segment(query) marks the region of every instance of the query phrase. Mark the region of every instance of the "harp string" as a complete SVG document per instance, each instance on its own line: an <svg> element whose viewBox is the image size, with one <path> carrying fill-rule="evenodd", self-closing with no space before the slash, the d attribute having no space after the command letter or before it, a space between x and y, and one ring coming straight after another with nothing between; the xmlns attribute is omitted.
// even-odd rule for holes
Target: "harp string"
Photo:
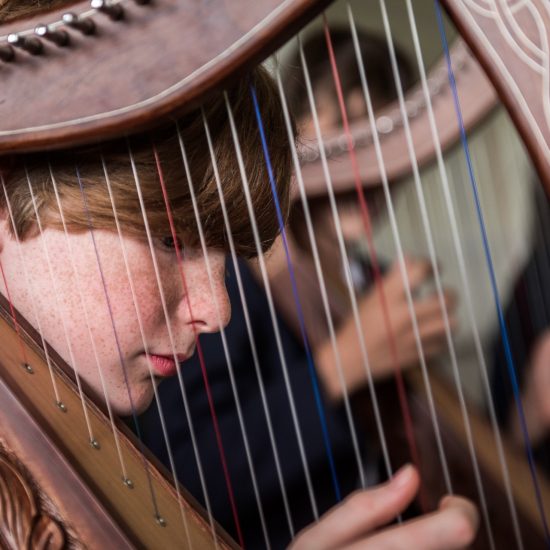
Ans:
<svg viewBox="0 0 550 550"><path fill-rule="evenodd" d="M44 235L42 223L40 218L32 183L27 167L25 165L25 175L33 207L33 211L35 215L44 253L48 267L48 271L52 285L56 307L60 316L65 340L71 363L74 367L75 375L78 391L89 436L89 440L92 445L96 442L91 425L87 406L85 400L80 376L78 370L78 365L75 360L70 340L67 329L66 322L61 305L59 293L50 256Z"/></svg>
<svg viewBox="0 0 550 550"><path fill-rule="evenodd" d="M337 502L342 498L337 478L324 407L321 396L318 378L313 361L309 340L306 333L302 306L298 293L295 274L290 255L282 212L280 206L264 130L255 90L251 89L264 155L269 177L272 194L274 200L287 266L291 281L293 296L297 312L302 340L305 348L310 376L314 391L318 413L320 418L332 476ZM343 392L344 405L350 428L355 455L362 484L364 485L362 462L346 384L341 369L337 369Z"/></svg>
<svg viewBox="0 0 550 550"><path fill-rule="evenodd" d="M300 36L298 36L298 45L301 63L305 81L311 113L313 120L327 189L331 211L335 226L338 245L343 264L343 269L345 280L345 284L350 300L361 347L364 355L364 363L366 367L368 378L370 371L366 347L364 343L363 331L359 315L357 300L351 275L351 269L336 204L331 178L328 168L324 144L322 139L318 115L313 95L313 90L306 58L304 53ZM376 282L379 283L380 270L376 260L376 256L373 252L373 262ZM386 467L392 476L389 458L386 451ZM379 293L385 314L387 310L384 296ZM382 446L386 447L384 435L381 436ZM371 394L375 396L375 390L372 384L372 390ZM373 404L377 404L377 398L373 397ZM409 443L413 441L412 449L414 450L414 441L409 438ZM383 435L383 427L380 421L380 428ZM414 461L415 452L412 453Z"/></svg>
<svg viewBox="0 0 550 550"><path fill-rule="evenodd" d="M207 376L206 367L200 344L197 339L197 352L203 375L205 387L211 411L211 417L214 424L218 448L223 470L232 512L236 529L240 544L244 547L244 541L238 516L234 493L227 465L227 462L218 423L210 388Z"/></svg>
<svg viewBox="0 0 550 550"><path fill-rule="evenodd" d="M263 534L266 547L270 547L269 539L254 466L250 449L248 432L244 421L241 406L241 399L238 391L232 362L228 345L225 331L221 317L219 303L215 291L209 256L199 211L193 186L191 181L189 181L189 186L194 213L208 276L210 290L216 313L224 355L228 370L232 392L236 407L239 425L245 448L246 459L252 482L254 495L258 509ZM219 190L221 185L218 169L207 119L203 109L201 114L217 188Z"/></svg>
<svg viewBox="0 0 550 550"><path fill-rule="evenodd" d="M328 327L332 350L341 385L346 392L346 383L342 373L341 357L336 338L335 329L329 303L327 289L318 250L317 241L313 227L300 164L293 135L288 107L284 91L278 62L275 59L275 74L280 95L288 138L290 145L296 179L299 189L301 204L303 208L308 237L312 252L317 279L319 283L323 308ZM392 468L377 398L367 352L356 300L355 293L352 292L352 312L359 342L361 357L367 380L369 392L372 402L377 430L380 441L385 468L389 479L393 476ZM360 467L361 486L366 487L363 468Z"/></svg>
<svg viewBox="0 0 550 550"><path fill-rule="evenodd" d="M486 500L475 448L468 411L465 400L452 337L447 309L443 295L443 291L434 248L432 233L421 182L408 119L405 107L402 85L397 66L385 1L380 0L380 3L394 77L396 85L409 156L413 170L413 176L415 188L419 204L424 234L426 239L441 311L444 322L447 344L451 359L452 370L467 438L469 452L472 463L483 518L486 525L490 546L494 549L494 541L492 527L489 517ZM437 419L425 363L421 355L422 371L424 375L430 403L433 410L434 419ZM437 439L443 459L445 459L438 423L437 428ZM449 484L448 490L452 491L448 469L445 464L444 469L446 480ZM398 249L400 256L403 252L399 244ZM390 218L395 219L392 208ZM416 341L421 345L419 336Z"/></svg>
<svg viewBox="0 0 550 550"><path fill-rule="evenodd" d="M171 324L166 303L164 290L161 279L159 266L157 261L153 239L149 224L144 201L138 172L133 152L129 143L127 143L132 172L134 179L146 235L154 271L161 304L168 334L173 360L178 363L176 348ZM205 501L212 531L214 528L212 515L204 478L200 464L201 464L192 421L189 410L188 401L181 376L180 369L176 368L177 375L183 402L190 430L194 453L198 467L202 487L205 497ZM186 296L188 295L184 288Z"/></svg>
<svg viewBox="0 0 550 550"><path fill-rule="evenodd" d="M234 493L229 472L224 448L207 375L205 362L201 351L201 367L205 388L207 395L218 447L226 484L237 532L241 546L244 546L242 534L235 501ZM167 193L157 148L153 145L153 151L158 175L167 214L172 237L177 244L178 238ZM186 303L194 330L195 341L199 347L199 335L195 324L183 264L184 260L178 247L176 244L175 251L181 280L186 298ZM203 248L205 262L219 327L220 327L225 350L225 335L219 311L219 304L215 296L207 250ZM204 241L200 221L196 214L201 245ZM232 386L234 388L231 365L228 361L228 368L230 369ZM191 183L189 187L192 194L193 207L195 211L194 194L191 190ZM263 526L263 512L260 505L260 512ZM238 407L238 399L235 394L235 399ZM240 409L238 408L240 420ZM246 436L243 432L246 441Z"/></svg>
<svg viewBox="0 0 550 550"><path fill-rule="evenodd" d="M372 262L376 289L381 303L386 331L388 338L391 356L395 371L401 409L410 453L413 461L417 466L420 464L412 425L412 421L403 381L400 371L396 343L391 325L386 297L382 282L380 268L370 229L370 219L361 183L355 178L355 183L359 185L357 192L367 239L367 244ZM302 46L300 37L298 37L301 62L317 141L333 220L335 225L339 249L341 254L348 292L352 303L356 300L347 252L345 246L333 189L331 177L329 171L318 118L316 110L312 87L306 59ZM352 154L351 160L355 165L356 159Z"/></svg>
<svg viewBox="0 0 550 550"><path fill-rule="evenodd" d="M443 318L447 345L451 355L455 379L461 402L465 422L468 422L456 361L449 318L446 305L438 267L430 224L423 195L422 186L409 125L409 118L406 111L404 100L403 89L397 63L385 2L381 0L380 5L388 49L399 103L399 107L404 128L409 158L413 172L413 179L421 213L422 227L428 246L429 256L441 313ZM453 490L444 449L432 391L421 339L412 300L411 287L404 266L404 254L392 200L385 178L383 183L387 203L389 218L391 223L404 282L419 355L421 369L431 414L439 454L447 491L452 494ZM480 495L484 504L483 490ZM468 431L468 440L471 441L471 435ZM351 7L348 2L348 8L351 13ZM377 131L374 126L373 132Z"/></svg>
<svg viewBox="0 0 550 550"><path fill-rule="evenodd" d="M33 316L41 339L42 347L44 351L56 403L60 408L62 404L59 393L57 383L55 379L48 349L43 334L40 318L36 309L35 300L36 292L33 285L31 284L21 248L21 244L19 238L9 198L3 177L1 174L0 179L11 225L15 237L19 260L23 270L23 274L25 281L25 285L28 290L31 297L31 304Z"/></svg>
<svg viewBox="0 0 550 550"><path fill-rule="evenodd" d="M176 127L181 154L184 166L185 174L190 188L190 192L194 197L194 190L190 168L187 155L180 128L178 123L176 123ZM208 494L206 488L202 466L198 452L196 450L196 461L202 486L205 499L209 510L211 509L210 507ZM194 431L190 429L192 436L194 448L196 448L196 444L195 440ZM183 387L183 381L180 373L178 369L178 377L180 380L180 386ZM188 422L190 425L190 412L186 407ZM213 525L212 515L210 515L211 520ZM282 481L282 476L280 478Z"/></svg>
<svg viewBox="0 0 550 550"><path fill-rule="evenodd" d="M283 348L275 310L274 302L260 239L254 211L248 185L248 178L244 164L240 143L231 107L227 93L224 93L224 98L237 158L241 179L254 239L262 280L267 298L269 311L285 385L290 405L290 410L299 449L300 458L304 472L311 507L315 520L319 518L318 506L315 499L309 466L307 460L293 393L291 388L286 359Z"/></svg>
<svg viewBox="0 0 550 550"><path fill-rule="evenodd" d="M152 482L150 469L144 454L144 445L142 440L141 433L133 397L129 382L127 368L123 355L115 322L111 301L107 287L104 272L95 237L95 231L86 193L78 165L75 165L76 175L79 188L83 202L83 205L92 244L104 295L115 342L120 366L123 374L132 413L132 417L138 440L138 444L147 481L155 518L161 518L158 506L157 499Z"/></svg>
<svg viewBox="0 0 550 550"><path fill-rule="evenodd" d="M88 316L88 311L84 301L81 281L79 273L75 263L74 254L68 232L55 176L50 162L48 162L48 169L60 217L62 224L66 247L69 252L70 263L73 274L75 278L77 290L79 296L81 308L83 312L87 333L91 343L95 362L97 368L108 413L109 420L114 439L123 479L128 479L126 467L121 451L119 438L114 423L114 418L108 394L107 386L100 363Z"/></svg>
<svg viewBox="0 0 550 550"><path fill-rule="evenodd" d="M248 339L251 347L251 351L255 372L259 387L263 410L266 420L270 443L273 454L278 481L281 491L285 513L291 538L295 533L280 463L280 454L276 445L272 422L266 395L264 382L258 357L256 342L252 328L247 300L244 290L231 227L216 159L213 149L209 127L205 116L204 122L215 180L229 246L241 303L243 311ZM195 211L197 212L195 196L190 172L181 136L179 136L185 167ZM196 215L197 220L199 220L198 212Z"/></svg>
<svg viewBox="0 0 550 550"><path fill-rule="evenodd" d="M380 0L384 25L386 32L392 67L396 84L409 155L413 171L414 183L420 208L424 234L427 242L435 283L445 327L447 344L451 359L452 370L463 421L466 432L469 453L473 468L482 515L487 531L490 547L495 548L492 526L489 517L484 489L476 453L468 411L465 400L453 342L450 330L450 324L444 299L437 261L435 255L432 233L422 189L416 157L413 146L407 114L405 108L402 86L397 67L385 2ZM426 382L429 383L425 365L422 361L423 370L426 374ZM438 432L438 444L443 446ZM430 402L433 403L430 390ZM447 470L445 475L449 475Z"/></svg>
<svg viewBox="0 0 550 550"><path fill-rule="evenodd" d="M171 445L169 439L164 416L162 412L162 405L159 398L157 384L155 383L154 376L150 362L150 358L149 347L145 335L141 313L138 303L135 287L134 279L129 264L128 255L115 201L112 189L111 182L104 156L101 154L101 162L105 180L113 212L113 216L124 263L126 273L131 293L135 313L139 328L141 338L144 348L149 373L159 413L163 437L166 447L170 465L170 470L174 480L174 485L179 506L182 517L188 543L191 548L191 541L186 516L183 510L182 500L181 495L176 468Z"/></svg>
<svg viewBox="0 0 550 550"><path fill-rule="evenodd" d="M422 53L412 4L410 0L406 0L407 12L421 81L422 89L425 101L432 139L435 149L438 168L448 214L448 221L450 226L460 274L465 295L465 301L475 346L484 392L492 429L495 439L499 461L504 482L506 496L510 510L516 541L518 548L523 548L523 543L518 521L517 513L511 489L509 468L505 457L500 430L498 423L486 365L473 309L471 295L466 273L464 258L457 225L453 202L450 196L447 175L443 160L441 145L435 121ZM453 368L458 374L458 368L454 346L451 337L449 349L452 353ZM465 401L461 390L460 395L461 402ZM491 533L491 543L493 544Z"/></svg>
<svg viewBox="0 0 550 550"><path fill-rule="evenodd" d="M436 15L448 69L449 78L453 95L454 104L460 130L461 140L466 162L483 244L498 319L505 352L506 362L511 383L519 419L535 493L537 505L541 518L547 543L550 544L550 534L546 517L531 444L528 432L522 403L507 331L504 320L504 316L500 302L495 273L483 215L481 208L477 186L462 118L446 36L439 1L435 0Z"/></svg>

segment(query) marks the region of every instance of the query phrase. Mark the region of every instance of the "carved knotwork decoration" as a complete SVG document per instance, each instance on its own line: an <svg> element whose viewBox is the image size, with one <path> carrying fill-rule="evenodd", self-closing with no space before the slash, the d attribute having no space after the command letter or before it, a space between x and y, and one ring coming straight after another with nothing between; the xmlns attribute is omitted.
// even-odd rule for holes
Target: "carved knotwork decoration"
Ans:
<svg viewBox="0 0 550 550"><path fill-rule="evenodd" d="M66 538L65 532L61 525L43 509L35 487L23 467L0 450L0 546L15 550L31 549L36 550L60 550L65 548Z"/></svg>

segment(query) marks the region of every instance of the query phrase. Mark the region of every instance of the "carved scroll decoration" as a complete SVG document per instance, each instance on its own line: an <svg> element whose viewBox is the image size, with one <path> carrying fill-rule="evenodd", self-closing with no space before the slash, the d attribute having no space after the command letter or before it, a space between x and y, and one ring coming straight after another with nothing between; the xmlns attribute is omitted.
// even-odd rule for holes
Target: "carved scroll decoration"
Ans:
<svg viewBox="0 0 550 550"><path fill-rule="evenodd" d="M6 453L0 446L0 547L12 550L20 550L32 548L34 550L60 550L66 548L67 538L66 531L57 520L52 517L44 504L44 496L20 463Z"/></svg>

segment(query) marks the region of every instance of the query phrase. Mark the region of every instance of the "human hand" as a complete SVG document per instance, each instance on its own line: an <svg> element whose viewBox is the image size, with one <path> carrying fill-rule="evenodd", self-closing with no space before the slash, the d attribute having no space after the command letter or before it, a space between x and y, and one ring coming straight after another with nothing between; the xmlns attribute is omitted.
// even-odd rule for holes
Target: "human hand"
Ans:
<svg viewBox="0 0 550 550"><path fill-rule="evenodd" d="M380 379L395 373L396 362L402 370L419 364L419 356L407 299L399 265L396 263L383 278L382 282L391 328L391 335L388 335L387 326L384 316L384 308L378 288L374 285L359 303L359 312L371 370L374 379ZM432 279L431 265L426 260L406 259L406 271L413 299L413 304L424 355L426 360L440 353L446 345L445 326L437 292L415 298L415 293L425 284ZM350 316L338 332L337 339L343 374L348 392L365 385L366 379L354 318ZM343 390L335 365L333 350L329 341L319 348L316 357L317 366L328 395L334 399L340 398ZM456 301L452 292L444 290L444 300L451 328L455 326L455 309ZM395 352L391 347L395 344Z"/></svg>
<svg viewBox="0 0 550 550"><path fill-rule="evenodd" d="M408 505L418 490L419 482L418 475L412 466L406 466L399 471L390 482L368 490L358 491L323 516L319 522L301 531L291 545L289 550L327 550L334 549L361 550L389 548L395 550L453 550L467 547L473 540L477 531L478 521L477 511L471 502L460 497L445 497L440 503L438 510L407 522L382 528L387 523L394 520Z"/></svg>

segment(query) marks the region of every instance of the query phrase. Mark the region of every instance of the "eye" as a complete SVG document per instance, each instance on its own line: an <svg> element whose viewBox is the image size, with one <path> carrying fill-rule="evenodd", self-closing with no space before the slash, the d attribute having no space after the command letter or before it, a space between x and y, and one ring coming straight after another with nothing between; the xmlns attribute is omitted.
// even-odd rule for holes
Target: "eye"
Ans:
<svg viewBox="0 0 550 550"><path fill-rule="evenodd" d="M179 249L177 250L183 251L184 246L182 241L176 237L176 239L173 239L175 238L171 236L167 236L160 239L163 246L167 249L174 250Z"/></svg>

